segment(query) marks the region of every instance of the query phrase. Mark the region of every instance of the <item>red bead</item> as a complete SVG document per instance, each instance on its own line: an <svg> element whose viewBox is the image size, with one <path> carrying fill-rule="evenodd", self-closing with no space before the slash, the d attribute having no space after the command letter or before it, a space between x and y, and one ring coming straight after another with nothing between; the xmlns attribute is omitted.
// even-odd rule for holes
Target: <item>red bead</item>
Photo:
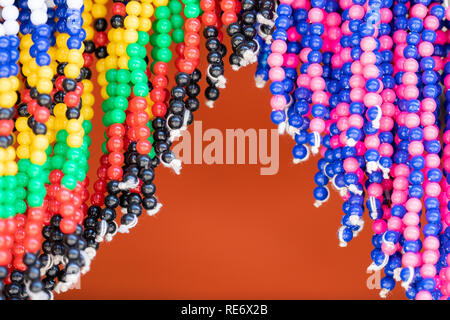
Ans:
<svg viewBox="0 0 450 320"><path fill-rule="evenodd" d="M236 4L234 0L222 0L220 4L222 11L234 11L236 7Z"/></svg>
<svg viewBox="0 0 450 320"><path fill-rule="evenodd" d="M73 215L75 208L75 206L71 203L62 203L60 207L60 212L63 217L69 217Z"/></svg>
<svg viewBox="0 0 450 320"><path fill-rule="evenodd" d="M142 97L136 97L132 99L129 102L128 110L129 110L132 112L145 111L147 107L147 101Z"/></svg>
<svg viewBox="0 0 450 320"><path fill-rule="evenodd" d="M77 107L80 102L80 96L76 94L77 93L73 91L71 92L66 93L64 100L64 103L69 107Z"/></svg>
<svg viewBox="0 0 450 320"><path fill-rule="evenodd" d="M107 173L107 168L106 166L102 166L97 169L97 177L100 179L106 179Z"/></svg>
<svg viewBox="0 0 450 320"><path fill-rule="evenodd" d="M119 2L114 2L112 6L112 14L114 15L118 15L125 16L126 14L126 8L124 4Z"/></svg>
<svg viewBox="0 0 450 320"><path fill-rule="evenodd" d="M34 116L36 121L39 122L43 123L47 122L50 116L50 112L48 108L40 106L39 106L35 109ZM1 127L1 123L0 125Z"/></svg>
<svg viewBox="0 0 450 320"><path fill-rule="evenodd" d="M14 218L16 222L16 226L19 228L23 227L25 224L26 220L26 216L23 214L17 214Z"/></svg>
<svg viewBox="0 0 450 320"><path fill-rule="evenodd" d="M29 252L36 252L41 249L40 248L41 244L40 239L42 237L39 237L39 239L31 237L27 237L24 242L25 249Z"/></svg>
<svg viewBox="0 0 450 320"><path fill-rule="evenodd" d="M12 255L10 251L8 250L1 250L0 248L0 265L2 266L9 265L11 263L12 259Z"/></svg>
<svg viewBox="0 0 450 320"><path fill-rule="evenodd" d="M64 187L62 187L60 191L57 195L57 200L63 204L64 203L71 201L72 197L72 192L68 189Z"/></svg>
<svg viewBox="0 0 450 320"><path fill-rule="evenodd" d="M64 90L63 87L63 81L64 81L66 77L64 76L58 76L55 81L55 87L58 91L62 91Z"/></svg>
<svg viewBox="0 0 450 320"><path fill-rule="evenodd" d="M110 152L117 151L121 151L123 148L123 141L120 137L114 136L109 139L107 143L107 150Z"/></svg>
<svg viewBox="0 0 450 320"><path fill-rule="evenodd" d="M180 62L180 69L182 72L191 73L195 70L195 64L192 60L184 59Z"/></svg>
<svg viewBox="0 0 450 320"><path fill-rule="evenodd" d="M151 91L150 96L151 100L156 103L165 101L167 95L166 94L166 90L161 88L155 88Z"/></svg>
<svg viewBox="0 0 450 320"><path fill-rule="evenodd" d="M140 142L139 140L136 146L136 150L141 154L149 154L152 148L152 147L151 143L147 140L141 140Z"/></svg>
<svg viewBox="0 0 450 320"><path fill-rule="evenodd" d="M17 229L17 225L14 219L12 218L7 218L9 219L5 219L6 225L6 230L5 228L6 234L7 234L11 235L15 233Z"/></svg>
<svg viewBox="0 0 450 320"><path fill-rule="evenodd" d="M201 28L201 23L199 19L195 18L190 18L185 21L185 30L188 32L199 32Z"/></svg>
<svg viewBox="0 0 450 320"><path fill-rule="evenodd" d="M25 227L25 232L27 235L28 236L36 237L36 236L40 235L42 228L42 224L35 222L29 222Z"/></svg>
<svg viewBox="0 0 450 320"><path fill-rule="evenodd" d="M202 16L202 22L207 26L211 26L216 24L217 18L215 13L213 12L204 12Z"/></svg>
<svg viewBox="0 0 450 320"><path fill-rule="evenodd" d="M154 66L153 70L156 75L167 75L168 73L168 64L164 62L160 61L154 65Z"/></svg>
<svg viewBox="0 0 450 320"><path fill-rule="evenodd" d="M184 55L186 59L193 60L198 60L200 55L199 49L196 47L187 46L184 52Z"/></svg>
<svg viewBox="0 0 450 320"><path fill-rule="evenodd" d="M227 11L222 14L221 19L224 24L225 25L227 26L237 21L237 17L236 13L235 13L231 11Z"/></svg>
<svg viewBox="0 0 450 320"><path fill-rule="evenodd" d="M201 9L204 11L210 11L215 9L215 1L213 0L201 0L200 5Z"/></svg>
<svg viewBox="0 0 450 320"><path fill-rule="evenodd" d="M87 68L91 67L93 63L94 59L93 59L92 55L91 55L87 53L83 53L84 64L83 66Z"/></svg>
<svg viewBox="0 0 450 320"><path fill-rule="evenodd" d="M102 205L103 201L103 195L97 192L95 193L91 196L91 203L94 205L98 205L98 206Z"/></svg>
<svg viewBox="0 0 450 320"><path fill-rule="evenodd" d="M117 180L121 179L123 175L123 171L121 167L115 166L110 166L108 169L108 178L113 180Z"/></svg>
<svg viewBox="0 0 450 320"><path fill-rule="evenodd" d="M184 44L185 42L185 48L183 52L183 55L187 47L195 47L199 46L200 42L200 37L198 33L191 32L187 32L185 35L185 39Z"/></svg>
<svg viewBox="0 0 450 320"><path fill-rule="evenodd" d="M38 221L42 222L44 220L46 212L42 207L38 207L34 208L28 208L28 210L27 217L28 221Z"/></svg>
<svg viewBox="0 0 450 320"><path fill-rule="evenodd" d="M166 105L163 103L155 103L152 107L152 114L156 117L164 117L166 113L167 109Z"/></svg>
<svg viewBox="0 0 450 320"><path fill-rule="evenodd" d="M70 234L75 232L77 225L72 219L68 218L63 218L60 223L60 227L61 231L65 234Z"/></svg>
<svg viewBox="0 0 450 320"><path fill-rule="evenodd" d="M122 152L111 152L109 155L109 161L111 165L121 166L124 162L124 157Z"/></svg>

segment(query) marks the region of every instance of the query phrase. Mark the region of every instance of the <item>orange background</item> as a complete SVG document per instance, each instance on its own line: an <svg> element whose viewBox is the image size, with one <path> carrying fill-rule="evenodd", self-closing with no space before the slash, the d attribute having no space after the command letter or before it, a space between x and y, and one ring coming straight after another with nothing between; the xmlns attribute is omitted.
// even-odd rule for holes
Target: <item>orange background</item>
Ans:
<svg viewBox="0 0 450 320"><path fill-rule="evenodd" d="M366 228L345 248L338 247L337 232L342 215L342 201L334 190L328 202L318 209L313 206L314 175L317 169L317 157L303 164L293 165L291 152L294 142L289 136L280 136L279 174L271 176L260 176L260 165L184 165L179 177L170 169L160 166L156 171L156 196L163 205L161 211L154 217L142 215L137 226L128 234L118 234L112 242L102 244L91 266L91 271L81 278L81 288L56 296L56 299L379 299L378 290L368 290L366 268L370 264L371 238L370 218L366 217ZM205 100L201 92L201 107L193 116L203 122L203 132L209 128L218 128L224 135L226 129L270 129L275 128L270 119L269 88L257 89L254 84L255 65L234 72L228 65L227 56L225 74L229 82L212 110L204 105ZM100 96L97 96L92 140L89 178L92 185L95 178L104 130L101 120ZM404 298L403 290L397 286L390 298ZM202 43L202 73L206 67L206 50ZM204 76L201 82L202 89L207 88ZM193 138L193 125L189 129Z"/></svg>
<svg viewBox="0 0 450 320"><path fill-rule="evenodd" d="M369 290L365 284L369 276L365 270L370 263L371 237L370 220L367 216L365 230L345 248L339 248L336 234L342 214L342 201L334 190L329 202L317 209L313 205L313 177L316 171L317 157L297 166L292 163L291 149L294 142L289 136L280 136L280 167L277 175L263 177L259 173L260 165L184 165L180 176L161 166L156 170L157 198L165 205L155 217L142 215L138 224L130 234L119 235L111 242L102 244L88 274L82 277L80 290L74 290L55 297L59 299L378 299L378 290ZM195 114L195 120L203 120L203 131L209 128L219 128L224 134L226 129L242 128L269 129L274 127L270 120L269 90L255 88L253 77L255 65L236 72L227 67L226 75L229 81L214 109L206 108L202 92L202 106ZM94 181L104 131L98 111L94 123L90 179ZM400 299L405 295L398 286L390 297ZM192 125L189 130L193 134Z"/></svg>

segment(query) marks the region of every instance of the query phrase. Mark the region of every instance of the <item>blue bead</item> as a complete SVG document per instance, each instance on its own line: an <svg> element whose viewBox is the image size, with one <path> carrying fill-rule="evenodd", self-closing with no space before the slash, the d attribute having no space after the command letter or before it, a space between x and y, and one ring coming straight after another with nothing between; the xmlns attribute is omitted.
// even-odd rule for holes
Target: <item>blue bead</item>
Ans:
<svg viewBox="0 0 450 320"><path fill-rule="evenodd" d="M283 16L288 16L292 15L292 7L290 5L284 4L280 4L277 9L277 14L278 16L285 15Z"/></svg>
<svg viewBox="0 0 450 320"><path fill-rule="evenodd" d="M410 186L409 191L409 195L410 197L419 198L419 199L423 196L424 192L422 186L418 185L412 185L414 186Z"/></svg>
<svg viewBox="0 0 450 320"><path fill-rule="evenodd" d="M378 235L376 234L374 235L373 235L371 240L374 247L377 248L381 248L382 240L382 235Z"/></svg>
<svg viewBox="0 0 450 320"><path fill-rule="evenodd" d="M294 158L302 160L306 158L308 156L308 152L307 148L303 145L295 145L292 151Z"/></svg>
<svg viewBox="0 0 450 320"><path fill-rule="evenodd" d="M413 17L409 19L408 23L408 27L411 31L415 32L419 32L422 31L423 27L423 23L421 19L416 17Z"/></svg>
<svg viewBox="0 0 450 320"><path fill-rule="evenodd" d="M380 284L382 288L390 291L394 289L395 287L395 280L391 277L383 277L380 282Z"/></svg>
<svg viewBox="0 0 450 320"><path fill-rule="evenodd" d="M37 54L36 59L36 63L40 66L46 66L50 65L51 61L51 57L46 53L45 52L41 52Z"/></svg>
<svg viewBox="0 0 450 320"><path fill-rule="evenodd" d="M294 20L297 22L301 20L306 20L308 16L308 14L307 10L303 9L296 9L293 14Z"/></svg>
<svg viewBox="0 0 450 320"><path fill-rule="evenodd" d="M438 223L430 223L426 224L423 228L423 232L424 236L436 236L438 235L442 228L442 226L440 222Z"/></svg>
<svg viewBox="0 0 450 320"><path fill-rule="evenodd" d="M297 114L293 114L289 119L289 125L294 127L299 128L302 126L304 121L302 116L301 116Z"/></svg>
<svg viewBox="0 0 450 320"><path fill-rule="evenodd" d="M403 218L403 217L406 213L406 208L404 206L400 205L393 205L391 209L391 215L394 216L398 217Z"/></svg>
<svg viewBox="0 0 450 320"><path fill-rule="evenodd" d="M405 252L411 252L416 253L420 251L422 247L421 241L419 240L414 240L416 241L408 240L410 241L405 241L403 245L403 248Z"/></svg>
<svg viewBox="0 0 450 320"><path fill-rule="evenodd" d="M297 144L305 144L307 141L307 135L308 135L306 131L300 131L299 133L295 134L295 137L294 137Z"/></svg>
<svg viewBox="0 0 450 320"><path fill-rule="evenodd" d="M322 62L322 56L321 52L316 50L312 50L308 55L308 61L311 63L318 63Z"/></svg>
<svg viewBox="0 0 450 320"><path fill-rule="evenodd" d="M424 179L423 173L421 171L417 170L413 170L408 177L409 182L412 184L418 185L423 183Z"/></svg>
<svg viewBox="0 0 450 320"><path fill-rule="evenodd" d="M415 157L411 158L410 163L413 170L421 170L424 168L425 164L425 160L423 156L413 156Z"/></svg>
<svg viewBox="0 0 450 320"><path fill-rule="evenodd" d="M437 223L440 221L441 215L440 209L430 209L426 211L426 218L428 222L433 223Z"/></svg>
<svg viewBox="0 0 450 320"><path fill-rule="evenodd" d="M314 179L315 183L320 186L322 186L327 185L329 181L328 177L327 177L321 172L319 172L315 174Z"/></svg>
<svg viewBox="0 0 450 320"><path fill-rule="evenodd" d="M438 199L436 198L430 197L425 200L425 207L428 209L438 209L440 208L440 204ZM438 170L437 168L436 170Z"/></svg>
<svg viewBox="0 0 450 320"><path fill-rule="evenodd" d="M344 176L345 183L348 185L357 184L359 180L358 176L354 173L346 173Z"/></svg>
<svg viewBox="0 0 450 320"><path fill-rule="evenodd" d="M276 19L275 24L276 28L280 29L288 29L290 26L290 20L288 16L282 15Z"/></svg>
<svg viewBox="0 0 450 320"><path fill-rule="evenodd" d="M418 55L418 51L416 47L411 45L407 45L404 50L404 54L405 58L413 58L415 59Z"/></svg>
<svg viewBox="0 0 450 320"><path fill-rule="evenodd" d="M273 123L278 124L284 122L286 120L286 116L284 112L279 110L276 110L271 112L271 119Z"/></svg>
<svg viewBox="0 0 450 320"><path fill-rule="evenodd" d="M411 128L410 132L409 133L409 139L412 141L422 141L423 139L423 130L419 128Z"/></svg>
<svg viewBox="0 0 450 320"><path fill-rule="evenodd" d="M312 35L310 41L310 45L311 49L316 50L320 50L322 48L323 42L323 41L320 36Z"/></svg>
<svg viewBox="0 0 450 320"><path fill-rule="evenodd" d="M442 5L438 4L431 8L430 13L440 19L442 19L445 15L445 9Z"/></svg>
<svg viewBox="0 0 450 320"><path fill-rule="evenodd" d="M376 92L380 88L380 84L378 80L376 79L368 79L366 82L366 89L370 92Z"/></svg>
<svg viewBox="0 0 450 320"><path fill-rule="evenodd" d="M327 189L328 188L322 187L324 186L320 186L315 188L313 194L315 199L320 200L318 201L323 201L329 197L329 193Z"/></svg>
<svg viewBox="0 0 450 320"><path fill-rule="evenodd" d="M312 23L310 27L310 30L311 34L320 36L321 35L323 34L325 29L323 24L321 23Z"/></svg>

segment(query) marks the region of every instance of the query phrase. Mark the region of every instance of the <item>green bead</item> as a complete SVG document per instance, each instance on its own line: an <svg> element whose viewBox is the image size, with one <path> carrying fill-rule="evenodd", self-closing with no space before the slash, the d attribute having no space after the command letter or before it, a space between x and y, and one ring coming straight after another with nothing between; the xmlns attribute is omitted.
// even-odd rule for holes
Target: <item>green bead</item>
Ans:
<svg viewBox="0 0 450 320"><path fill-rule="evenodd" d="M111 82L113 83L109 83L106 88L106 92L110 98L111 97L112 97L116 95L117 85L117 83Z"/></svg>
<svg viewBox="0 0 450 320"><path fill-rule="evenodd" d="M83 146L85 142L86 144L86 146L89 147L92 143L91 137L86 135L84 137Z"/></svg>
<svg viewBox="0 0 450 320"><path fill-rule="evenodd" d="M29 178L28 177L24 172L19 172L16 174L16 178L17 184L19 187L25 187L28 183Z"/></svg>
<svg viewBox="0 0 450 320"><path fill-rule="evenodd" d="M37 177L41 175L41 170L40 166L39 166L35 164L30 164L27 171L28 176L32 178Z"/></svg>
<svg viewBox="0 0 450 320"><path fill-rule="evenodd" d="M4 188L11 189L16 188L17 184L17 181L15 176L4 176Z"/></svg>
<svg viewBox="0 0 450 320"><path fill-rule="evenodd" d="M182 16L180 15L172 15L171 19L172 27L175 29L182 29L182 28L184 24L184 20Z"/></svg>
<svg viewBox="0 0 450 320"><path fill-rule="evenodd" d="M177 0L171 0L168 5L169 8L172 14L180 14L182 11L183 7L181 2Z"/></svg>
<svg viewBox="0 0 450 320"><path fill-rule="evenodd" d="M148 82L148 78L145 72L141 70L136 70L132 72L131 77L131 81L133 84L142 83L146 83Z"/></svg>
<svg viewBox="0 0 450 320"><path fill-rule="evenodd" d="M166 18L167 19L162 19L157 21L159 22L156 24L156 32L161 33L168 33L171 31L172 27L171 21ZM160 6L159 8L161 8Z"/></svg>
<svg viewBox="0 0 450 320"><path fill-rule="evenodd" d="M28 193L27 200L28 205L32 207L39 207L42 205L44 198L40 193Z"/></svg>
<svg viewBox="0 0 450 320"><path fill-rule="evenodd" d="M125 84L129 83L130 79L130 72L128 70L124 69L121 69L117 71L117 82L122 83L120 84Z"/></svg>
<svg viewBox="0 0 450 320"><path fill-rule="evenodd" d="M53 152L53 149L51 145L49 145L45 151L46 154L49 158Z"/></svg>
<svg viewBox="0 0 450 320"><path fill-rule="evenodd" d="M194 4L186 4L185 8L184 9L184 13L187 18L195 18L199 16L200 12L200 8L198 5Z"/></svg>
<svg viewBox="0 0 450 320"><path fill-rule="evenodd" d="M5 205L4 207L5 213L8 217L14 217L16 213L15 206L10 204L9 205Z"/></svg>
<svg viewBox="0 0 450 320"><path fill-rule="evenodd" d="M133 88L133 92L135 96L140 97L145 97L148 95L149 91L148 84L144 83L137 83Z"/></svg>
<svg viewBox="0 0 450 320"><path fill-rule="evenodd" d="M67 141L68 133L67 131L63 129L63 130L58 131L57 135L56 136L57 141L60 142L65 142Z"/></svg>
<svg viewBox="0 0 450 320"><path fill-rule="evenodd" d="M89 134L92 130L93 129L92 122L88 120L84 120L82 124L82 126L86 134Z"/></svg>
<svg viewBox="0 0 450 320"><path fill-rule="evenodd" d="M158 51L157 55L157 59L158 61L162 61L167 63L171 61L172 57L172 53L170 49L166 48L160 48Z"/></svg>
<svg viewBox="0 0 450 320"><path fill-rule="evenodd" d="M16 200L16 196L14 191L12 190L5 190L3 193L4 199L5 201L3 202L7 203L11 203L15 201Z"/></svg>
<svg viewBox="0 0 450 320"><path fill-rule="evenodd" d="M68 160L64 165L62 170L65 175L74 175L78 169L77 163L76 162L72 160Z"/></svg>
<svg viewBox="0 0 450 320"><path fill-rule="evenodd" d="M58 169L58 170L62 169L62 168L64 164L65 160L64 156L56 155L51 158L51 165L53 169Z"/></svg>
<svg viewBox="0 0 450 320"><path fill-rule="evenodd" d="M126 115L124 111L123 110L115 109L110 112L111 116L111 121L114 123L124 123L125 119L126 119Z"/></svg>
<svg viewBox="0 0 450 320"><path fill-rule="evenodd" d="M0 217L1 219L5 219L10 218L7 215L6 210L5 212L5 207L2 205L0 205Z"/></svg>
<svg viewBox="0 0 450 320"><path fill-rule="evenodd" d="M79 160L83 153L80 148L72 148L68 151L67 156L67 157L69 160L73 160L75 161Z"/></svg>
<svg viewBox="0 0 450 320"><path fill-rule="evenodd" d="M190 4L194 4L198 5L199 1L198 3L198 0L182 0L182 2L186 5Z"/></svg>
<svg viewBox="0 0 450 320"><path fill-rule="evenodd" d="M21 188L17 188L16 191L16 198L19 199L25 199L27 193L25 189L22 186Z"/></svg>
<svg viewBox="0 0 450 320"><path fill-rule="evenodd" d="M138 57L139 55L140 48L141 46L135 43L133 43L128 45L126 50L127 54L130 58L133 57Z"/></svg>
<svg viewBox="0 0 450 320"><path fill-rule="evenodd" d="M20 159L18 162L18 170L22 172L28 171L27 170L28 168L31 163L29 159Z"/></svg>
<svg viewBox="0 0 450 320"><path fill-rule="evenodd" d="M142 46L141 46L139 50L140 50L139 53L139 57L143 59L145 59L145 58L147 55L147 51L146 47Z"/></svg>
<svg viewBox="0 0 450 320"><path fill-rule="evenodd" d="M107 145L107 141L106 141L102 143L102 147L100 148L102 148L102 152L105 154L109 153L108 152L106 145Z"/></svg>
<svg viewBox="0 0 450 320"><path fill-rule="evenodd" d="M114 108L110 110L110 112L117 109L122 110L126 110L128 107L128 101L127 97L123 96L118 96L114 98ZM130 92L131 95L131 88L129 88Z"/></svg>
<svg viewBox="0 0 450 320"><path fill-rule="evenodd" d="M151 47L155 47L156 45L156 39L159 34L160 33L154 32L150 37L150 39L149 37ZM154 27L155 29L155 24Z"/></svg>
<svg viewBox="0 0 450 320"><path fill-rule="evenodd" d="M182 29L174 29L172 33L172 37L174 42L176 43L180 43L184 42L184 30Z"/></svg>
<svg viewBox="0 0 450 320"><path fill-rule="evenodd" d="M33 178L29 180L28 187L28 191L35 192L40 192L43 187L44 189L44 185L43 182L37 179Z"/></svg>
<svg viewBox="0 0 450 320"><path fill-rule="evenodd" d="M86 177L86 173L85 171L80 169L80 170L77 171L75 175L76 179L79 181L83 181Z"/></svg>
<svg viewBox="0 0 450 320"><path fill-rule="evenodd" d="M164 34L159 34L157 39L156 42L158 47L162 48L166 48L170 47L172 40L171 36L168 34L162 33Z"/></svg>
<svg viewBox="0 0 450 320"><path fill-rule="evenodd" d="M131 93L131 89L129 85L128 84L129 80L127 83L127 84L122 83L117 86L117 96L125 97L129 97Z"/></svg>
<svg viewBox="0 0 450 320"><path fill-rule="evenodd" d="M171 10L166 6L160 6L155 9L155 15L156 19L167 19L169 18L171 14Z"/></svg>
<svg viewBox="0 0 450 320"><path fill-rule="evenodd" d="M157 57L159 49L158 49L155 45L151 51L151 57L153 60L157 60ZM154 62L155 64L155 61Z"/></svg>
<svg viewBox="0 0 450 320"><path fill-rule="evenodd" d="M143 31L138 31L138 39L137 43L142 47L147 45L149 43L149 39L150 37L148 33Z"/></svg>
<svg viewBox="0 0 450 320"><path fill-rule="evenodd" d="M146 68L146 63L144 59L138 58L130 58L128 62L128 64L129 70L133 71L136 70L145 70Z"/></svg>
<svg viewBox="0 0 450 320"><path fill-rule="evenodd" d="M15 203L15 212L19 214L22 214L26 212L27 206L25 202L26 201L20 200Z"/></svg>
<svg viewBox="0 0 450 320"><path fill-rule="evenodd" d="M77 183L77 181L75 177L68 175L66 175L62 178L61 183L61 184L70 190L72 190L76 187Z"/></svg>
<svg viewBox="0 0 450 320"><path fill-rule="evenodd" d="M55 144L54 151L55 155L65 155L67 153L68 149L68 147L66 143L62 142L58 142Z"/></svg>
<svg viewBox="0 0 450 320"><path fill-rule="evenodd" d="M111 83L111 82L115 82L116 80L117 70L115 69L110 69L106 72L105 76L107 81Z"/></svg>
<svg viewBox="0 0 450 320"><path fill-rule="evenodd" d="M153 159L156 155L155 149L153 148L152 148L149 154L150 158L152 158Z"/></svg>

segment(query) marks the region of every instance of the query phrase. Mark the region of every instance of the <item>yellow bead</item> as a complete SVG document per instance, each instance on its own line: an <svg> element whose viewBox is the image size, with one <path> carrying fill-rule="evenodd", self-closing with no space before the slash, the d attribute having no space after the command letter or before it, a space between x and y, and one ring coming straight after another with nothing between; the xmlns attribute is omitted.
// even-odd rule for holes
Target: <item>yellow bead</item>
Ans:
<svg viewBox="0 0 450 320"><path fill-rule="evenodd" d="M125 28L130 29L138 29L139 25L139 18L136 16L130 15L125 18L124 23Z"/></svg>
<svg viewBox="0 0 450 320"><path fill-rule="evenodd" d="M5 163L4 170L4 174L7 175L11 175L13 176L17 174L18 170L18 166L16 162L14 161L8 161Z"/></svg>
<svg viewBox="0 0 450 320"><path fill-rule="evenodd" d="M14 91L9 91L11 92L6 92L1 94L0 97L0 105L5 108L12 108L15 104L17 100L17 93Z"/></svg>
<svg viewBox="0 0 450 320"><path fill-rule="evenodd" d="M59 104L56 104L53 110L55 115L55 116L60 117L64 117L67 109L67 107L66 105L62 103L57 103Z"/></svg>
<svg viewBox="0 0 450 320"><path fill-rule="evenodd" d="M67 143L69 147L73 148L77 148L81 147L81 146L83 142L83 138L81 135L75 134L69 134L67 138Z"/></svg>
<svg viewBox="0 0 450 320"><path fill-rule="evenodd" d="M86 34L86 40L92 40L94 36L94 29L92 27L88 26L86 28L85 26Z"/></svg>
<svg viewBox="0 0 450 320"><path fill-rule="evenodd" d="M96 67L97 72L101 73L106 72L106 70L105 59L102 59L98 61L97 60Z"/></svg>
<svg viewBox="0 0 450 320"><path fill-rule="evenodd" d="M82 127L81 128L81 123L76 119L70 119L68 122L67 128L67 132L70 133L76 133L80 131Z"/></svg>
<svg viewBox="0 0 450 320"><path fill-rule="evenodd" d="M87 106L90 107L94 105L95 99L93 94L85 92L82 96L82 104L83 106Z"/></svg>
<svg viewBox="0 0 450 320"><path fill-rule="evenodd" d="M34 139L33 140L32 147L36 150L46 150L49 144L47 137L44 135L36 135Z"/></svg>
<svg viewBox="0 0 450 320"><path fill-rule="evenodd" d="M84 92L85 92L89 93L93 91L94 87L92 81L91 81L87 79L83 79L82 82L84 88Z"/></svg>
<svg viewBox="0 0 450 320"><path fill-rule="evenodd" d="M107 0L95 0L95 3L102 4L103 5L107 3L109 1Z"/></svg>
<svg viewBox="0 0 450 320"><path fill-rule="evenodd" d="M11 86L11 90L17 91L20 87L20 82L18 78L14 76L12 76L9 78Z"/></svg>
<svg viewBox="0 0 450 320"><path fill-rule="evenodd" d="M129 30L125 30L124 35L124 39L127 44L128 42L128 44L137 42L138 38L138 32L134 29L127 29Z"/></svg>
<svg viewBox="0 0 450 320"><path fill-rule="evenodd" d="M104 18L107 14L107 9L103 4L99 4L97 3L93 5L92 10L92 16L96 19L100 18Z"/></svg>
<svg viewBox="0 0 450 320"><path fill-rule="evenodd" d="M47 158L47 156L45 152L40 150L33 150L30 155L30 160L33 164L42 165L44 164Z"/></svg>
<svg viewBox="0 0 450 320"><path fill-rule="evenodd" d="M18 117L15 123L15 126L17 130L21 132L29 130L28 124L27 122L27 118L25 117Z"/></svg>
<svg viewBox="0 0 450 320"><path fill-rule="evenodd" d="M10 90L11 90L12 86L11 87L11 82L9 78L0 78L0 92L6 92Z"/></svg>
<svg viewBox="0 0 450 320"><path fill-rule="evenodd" d="M113 69L117 68L117 57L111 56L109 56L105 58L105 64L108 70L109 69Z"/></svg>
<svg viewBox="0 0 450 320"><path fill-rule="evenodd" d="M109 98L109 95L107 94L106 87L102 87L101 91L101 95L102 99L106 100L107 99Z"/></svg>
<svg viewBox="0 0 450 320"><path fill-rule="evenodd" d="M118 59L118 67L121 69L128 69L128 64L129 58L127 56L123 56Z"/></svg>
<svg viewBox="0 0 450 320"><path fill-rule="evenodd" d="M30 150L28 146L24 146L18 146L17 151L16 149L17 157L20 159L24 159L29 158L30 154Z"/></svg>
<svg viewBox="0 0 450 320"><path fill-rule="evenodd" d="M67 64L64 70L64 73L66 77L70 78L75 79L79 76L80 72L80 69L77 65L69 63L70 64Z"/></svg>
<svg viewBox="0 0 450 320"><path fill-rule="evenodd" d="M141 14L140 16L144 18L148 18L152 17L154 13L154 9L153 5L152 5L148 3L142 3L141 6Z"/></svg>
<svg viewBox="0 0 450 320"><path fill-rule="evenodd" d="M57 47L67 47L67 40L68 40L70 36L68 34L64 33L59 33L56 37L56 41Z"/></svg>
<svg viewBox="0 0 450 320"><path fill-rule="evenodd" d="M81 53L75 50L70 50L69 53L68 58L68 62L71 63L76 64L81 61L83 62L83 57Z"/></svg>
<svg viewBox="0 0 450 320"><path fill-rule="evenodd" d="M169 2L169 0L153 0L153 5L154 3L155 7L163 6L167 6Z"/></svg>
<svg viewBox="0 0 450 320"><path fill-rule="evenodd" d="M69 54L69 49L66 47L62 47L57 50L56 57L58 61L62 62L66 62Z"/></svg>
<svg viewBox="0 0 450 320"><path fill-rule="evenodd" d="M30 52L25 51L21 51L19 57L19 61L23 64L28 63L32 58L30 54L28 53Z"/></svg>
<svg viewBox="0 0 450 320"><path fill-rule="evenodd" d="M93 116L94 116L94 112L93 108L89 107L85 107L81 109L81 113L86 120L92 120Z"/></svg>
<svg viewBox="0 0 450 320"><path fill-rule="evenodd" d="M5 160L13 161L15 160L16 152L14 147L12 146L8 146L10 147L6 148L6 155Z"/></svg>
<svg viewBox="0 0 450 320"><path fill-rule="evenodd" d="M82 13L83 23L83 27L85 27L91 24L93 19L92 20L92 16L89 12L85 11ZM87 10L86 7L86 3L85 6L85 10Z"/></svg>
<svg viewBox="0 0 450 320"><path fill-rule="evenodd" d="M140 14L141 10L141 6L139 2L135 1L130 1L126 6L126 12L130 15L138 16Z"/></svg>
<svg viewBox="0 0 450 320"><path fill-rule="evenodd" d="M1 148L0 149L0 162L2 162L6 160L6 153L5 149Z"/></svg>
<svg viewBox="0 0 450 320"><path fill-rule="evenodd" d="M40 67L39 66L34 59L33 59L29 61L29 67L32 69L30 70L37 71L38 71Z"/></svg>
<svg viewBox="0 0 450 320"><path fill-rule="evenodd" d="M92 0L85 0L83 1L84 7L85 12L87 12L91 11L93 4Z"/></svg>
<svg viewBox="0 0 450 320"><path fill-rule="evenodd" d="M32 34L28 34L24 36L23 36L20 42L21 49L22 48L29 48L33 45L33 41L31 35Z"/></svg>
<svg viewBox="0 0 450 320"><path fill-rule="evenodd" d="M53 84L51 80L44 79L40 79L42 80L39 80L36 87L38 91L38 92L42 93L49 94L52 92L53 88Z"/></svg>
<svg viewBox="0 0 450 320"><path fill-rule="evenodd" d="M123 33L123 29L113 29L114 33L113 31L113 36L112 40L117 42L121 42L124 37Z"/></svg>
<svg viewBox="0 0 450 320"><path fill-rule="evenodd" d="M18 134L17 138L17 142L21 145L27 145L31 144L31 134L30 136L29 132L22 132Z"/></svg>
<svg viewBox="0 0 450 320"><path fill-rule="evenodd" d="M146 18L143 18L139 19L139 25L138 30L141 31L148 32L152 27L152 23L150 19Z"/></svg>
<svg viewBox="0 0 450 320"><path fill-rule="evenodd" d="M5 166L3 162L0 162L0 176L4 176L5 175L4 171L5 173Z"/></svg>
<svg viewBox="0 0 450 320"><path fill-rule="evenodd" d="M99 84L99 85L103 87L107 85L108 83L106 79L106 74L105 72L101 72L98 76L97 80Z"/></svg>
<svg viewBox="0 0 450 320"><path fill-rule="evenodd" d="M37 85L38 79L38 75L32 71L31 72L28 76L27 81L30 86L35 87Z"/></svg>
<svg viewBox="0 0 450 320"><path fill-rule="evenodd" d="M49 79L51 80L53 77L53 71L51 67L49 66L44 66L40 68L39 72L39 76L40 78Z"/></svg>
<svg viewBox="0 0 450 320"><path fill-rule="evenodd" d="M117 43L115 47L116 51L115 49L116 56L122 56L126 55L126 49L127 47L125 43L123 42L119 43Z"/></svg>

